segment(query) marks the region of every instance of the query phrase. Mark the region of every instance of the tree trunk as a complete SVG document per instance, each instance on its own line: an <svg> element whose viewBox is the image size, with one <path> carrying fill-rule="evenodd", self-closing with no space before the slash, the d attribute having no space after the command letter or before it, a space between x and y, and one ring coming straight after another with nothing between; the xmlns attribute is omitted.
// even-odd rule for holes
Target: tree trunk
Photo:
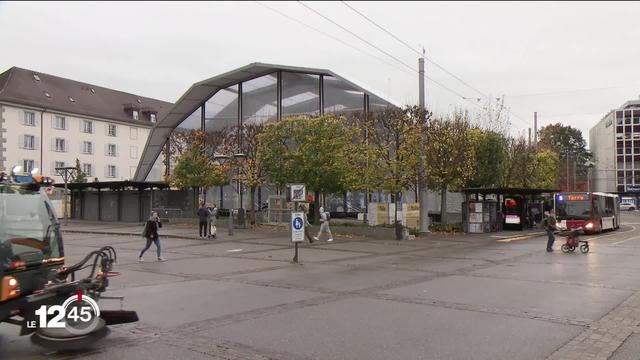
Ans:
<svg viewBox="0 0 640 360"><path fill-rule="evenodd" d="M251 185L249 194L250 200L250 223L251 227L254 227L256 223L255 208L255 196L256 186L252 186Z"/></svg>
<svg viewBox="0 0 640 360"><path fill-rule="evenodd" d="M400 194L400 192L396 192L394 198L394 205L395 203L394 210L394 218L395 228L396 240L402 240L402 229L403 231L402 225L398 220L398 198Z"/></svg>
<svg viewBox="0 0 640 360"><path fill-rule="evenodd" d="M314 210L313 223L315 224L319 224L319 220L320 218L319 214L320 200L320 193L319 191L315 191L314 194Z"/></svg>
<svg viewBox="0 0 640 360"><path fill-rule="evenodd" d="M194 205L193 208L193 214L191 214L195 217L197 215L197 211L199 207L198 200L198 192L197 194L198 188L192 188L193 196L193 201Z"/></svg>
<svg viewBox="0 0 640 360"><path fill-rule="evenodd" d="M447 199L446 201L447 188L445 187L441 189L441 225L444 226L446 225L447 217Z"/></svg>

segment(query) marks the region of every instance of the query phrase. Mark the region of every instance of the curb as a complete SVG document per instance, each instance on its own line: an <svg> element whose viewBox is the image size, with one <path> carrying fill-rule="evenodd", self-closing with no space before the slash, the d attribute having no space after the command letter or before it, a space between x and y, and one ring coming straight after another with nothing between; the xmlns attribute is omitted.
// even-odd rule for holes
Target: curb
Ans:
<svg viewBox="0 0 640 360"><path fill-rule="evenodd" d="M94 234L109 235L120 236L136 236L141 237L140 234L133 233L113 232L103 231L81 230L72 230L62 229L61 231L64 233ZM167 234L162 234L162 238L171 238L191 240L199 240L199 238L194 236L195 237L188 237L179 235Z"/></svg>

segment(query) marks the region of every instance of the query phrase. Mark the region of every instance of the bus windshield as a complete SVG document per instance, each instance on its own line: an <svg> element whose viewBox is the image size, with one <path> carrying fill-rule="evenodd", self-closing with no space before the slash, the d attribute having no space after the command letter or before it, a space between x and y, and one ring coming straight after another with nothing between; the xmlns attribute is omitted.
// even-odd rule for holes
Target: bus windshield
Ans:
<svg viewBox="0 0 640 360"><path fill-rule="evenodd" d="M556 201L556 215L557 219L562 220L585 220L591 218L591 208L589 200L566 200L564 201Z"/></svg>

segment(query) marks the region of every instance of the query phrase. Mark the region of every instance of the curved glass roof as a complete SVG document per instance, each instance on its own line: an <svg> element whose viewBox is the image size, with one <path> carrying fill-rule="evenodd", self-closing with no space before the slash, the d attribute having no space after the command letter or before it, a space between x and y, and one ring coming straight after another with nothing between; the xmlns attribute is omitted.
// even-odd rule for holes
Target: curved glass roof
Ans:
<svg viewBox="0 0 640 360"><path fill-rule="evenodd" d="M250 123L260 123L298 114L318 115L325 113L344 113L354 111L370 111L395 105L329 70L254 63L194 84L187 91L173 106L169 112L156 123L149 136L135 175L135 181L155 181L162 180L161 171L157 169L163 163L158 159L163 147L176 128L195 130L199 129L214 130Z"/></svg>

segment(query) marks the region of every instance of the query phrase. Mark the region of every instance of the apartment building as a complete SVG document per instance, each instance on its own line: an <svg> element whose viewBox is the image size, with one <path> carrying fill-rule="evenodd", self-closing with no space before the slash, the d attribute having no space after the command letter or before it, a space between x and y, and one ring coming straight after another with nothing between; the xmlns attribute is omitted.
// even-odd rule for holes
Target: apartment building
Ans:
<svg viewBox="0 0 640 360"><path fill-rule="evenodd" d="M19 165L27 172L37 168L42 175L53 177L57 183L63 180L54 170L58 167L76 166L76 158L89 181L111 181L132 179L135 173L148 136L157 119L165 115L173 104L166 102L16 67L11 68L0 74L0 169L7 170Z"/></svg>

